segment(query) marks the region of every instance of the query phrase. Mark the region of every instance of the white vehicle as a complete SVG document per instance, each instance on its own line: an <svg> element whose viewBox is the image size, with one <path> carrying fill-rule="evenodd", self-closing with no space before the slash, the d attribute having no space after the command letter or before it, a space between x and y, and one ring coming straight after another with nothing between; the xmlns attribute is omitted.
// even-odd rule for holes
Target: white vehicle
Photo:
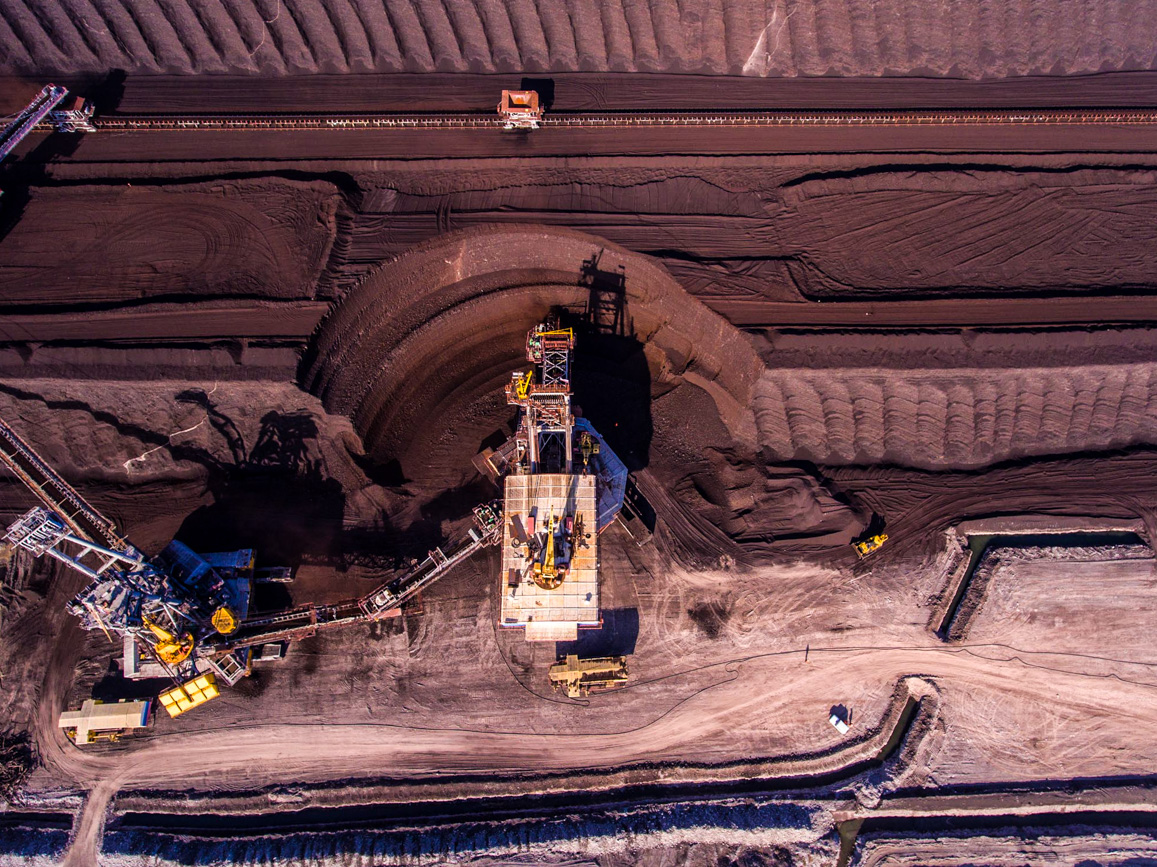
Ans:
<svg viewBox="0 0 1157 867"><path fill-rule="evenodd" d="M829 720L832 726L836 728L841 735L846 735L849 731L849 726L837 713L831 713Z"/></svg>

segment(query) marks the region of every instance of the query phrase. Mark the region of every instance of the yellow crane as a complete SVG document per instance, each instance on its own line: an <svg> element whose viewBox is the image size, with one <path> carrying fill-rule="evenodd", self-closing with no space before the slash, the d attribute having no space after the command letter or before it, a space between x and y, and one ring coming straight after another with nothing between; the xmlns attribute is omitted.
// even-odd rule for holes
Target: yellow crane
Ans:
<svg viewBox="0 0 1157 867"><path fill-rule="evenodd" d="M147 616L142 616L142 622L157 639L156 643L151 647L159 660L168 665L178 665L186 660L192 652L194 645L194 640L192 634L188 632L174 634L157 623Z"/></svg>
<svg viewBox="0 0 1157 867"><path fill-rule="evenodd" d="M546 524L546 541L542 559L534 562L532 569L535 583L544 589L554 589L562 583L563 574L557 562L555 536L558 520L551 512Z"/></svg>

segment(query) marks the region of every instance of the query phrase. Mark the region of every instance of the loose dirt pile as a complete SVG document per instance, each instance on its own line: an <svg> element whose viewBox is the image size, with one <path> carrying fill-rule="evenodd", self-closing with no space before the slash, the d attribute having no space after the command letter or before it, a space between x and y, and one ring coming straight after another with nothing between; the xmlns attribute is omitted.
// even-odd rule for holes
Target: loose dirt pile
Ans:
<svg viewBox="0 0 1157 867"><path fill-rule="evenodd" d="M1046 827L1036 828L1017 826L978 832L973 834L962 833L890 835L864 835L852 865L856 867L905 867L909 865L925 867L954 867L982 863L996 867L1017 867L1026 863L1055 862L1076 864L1121 865L1143 864L1150 860L1157 842L1152 835L1127 829L1103 829L1074 827L1069 834Z"/></svg>
<svg viewBox="0 0 1157 867"><path fill-rule="evenodd" d="M295 74L388 71L422 72L651 71L777 76L808 75L911 75L980 78L995 76L1092 73L1115 69L1152 69L1157 43L1151 23L1155 11L1148 2L1054 2L1022 8L978 0L950 5L928 4L913 8L899 1L858 0L836 8L817 0L713 3L666 0L641 5L621 0L606 3L456 2L397 2L376 6L341 0L284 5L278 0L253 4L227 2L210 8L174 7L162 15L143 14L124 0L94 8L78 0L54 0L34 6L16 6L6 11L0 31L8 47L1 70L14 73L70 73L125 69L142 72Z"/></svg>
<svg viewBox="0 0 1157 867"><path fill-rule="evenodd" d="M658 258L686 290L701 298L793 301L944 296L975 297L1017 294L1143 291L1156 264L1147 230L1157 215L1152 191L1154 167L1083 169L1093 156L953 158L953 168L908 154L901 163L841 155L837 157L654 160L580 159L549 169L532 159L494 163L477 159L397 165L389 171L338 162L340 189L312 164L317 181L290 181L272 177L211 185L155 182L156 173L204 173L204 165L63 164L52 171L66 186L34 186L21 210L19 181L6 182L6 213L13 225L0 243L0 281L8 304L104 303L162 297L308 298L347 290L385 260L453 229L525 223L576 229ZM198 140L205 151L227 133L214 133ZM61 246L62 230L74 243ZM19 178L20 162L7 167Z"/></svg>
<svg viewBox="0 0 1157 867"><path fill-rule="evenodd" d="M778 371L764 375L758 384L754 403L761 441L778 460L800 459L828 465L893 463L922 468L970 468L1027 456L1112 449L1157 443L1157 365L1139 364L1120 367L1101 366L939 371L864 369Z"/></svg>
<svg viewBox="0 0 1157 867"><path fill-rule="evenodd" d="M125 830L110 833L106 846L110 865L164 867L215 858L232 865L307 864L325 867L348 864L467 863L481 867L513 867L520 864L603 867L660 867L673 863L694 867L738 863L751 867L798 863L793 859L833 860L838 845L830 833L830 821L822 809L772 801L739 799L691 804L627 807L587 813L453 824L411 825L401 821L396 828L337 833L269 833L241 853L233 842L185 833L160 834Z"/></svg>
<svg viewBox="0 0 1157 867"><path fill-rule="evenodd" d="M977 164L950 171L906 159L902 165L877 164L858 170L816 163L801 173L776 164L739 170L705 166L694 171L646 168L548 171L529 165L513 177L509 171L480 170L465 178L459 172L415 172L380 180L391 185L364 198L351 245L374 262L449 229L498 222L562 223L659 257L694 294L799 300L800 294L814 298L1007 294L1020 292L1123 291L1145 287L1156 263L1148 228L1157 216L1152 170L1092 170L1058 160L1058 166Z"/></svg>

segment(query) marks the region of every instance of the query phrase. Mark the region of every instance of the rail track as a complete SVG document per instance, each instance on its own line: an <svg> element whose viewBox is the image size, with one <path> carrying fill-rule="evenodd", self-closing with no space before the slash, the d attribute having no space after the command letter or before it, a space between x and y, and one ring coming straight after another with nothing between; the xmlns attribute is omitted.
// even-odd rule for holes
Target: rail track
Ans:
<svg viewBox="0 0 1157 867"><path fill-rule="evenodd" d="M1041 110L943 111L806 111L762 112L560 113L547 115L541 122L542 129L577 128L727 127L874 127L1122 125L1157 126L1157 109ZM94 120L98 132L280 130L284 131L426 129L464 130L501 129L497 116L490 113L365 114L337 115L267 114L108 115ZM44 123L37 128L50 129Z"/></svg>

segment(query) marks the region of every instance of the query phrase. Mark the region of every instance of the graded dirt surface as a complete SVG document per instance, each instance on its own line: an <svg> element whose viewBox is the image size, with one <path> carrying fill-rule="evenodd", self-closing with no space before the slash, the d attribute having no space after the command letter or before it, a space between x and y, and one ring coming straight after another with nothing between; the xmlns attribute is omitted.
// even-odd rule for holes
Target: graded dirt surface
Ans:
<svg viewBox="0 0 1157 867"><path fill-rule="evenodd" d="M466 529L472 507L497 495L470 460L512 430L502 387L523 362L525 331L556 308L578 329L574 400L626 463L657 519L650 539L615 524L601 538L604 624L572 645L532 644L498 626L498 553L488 548L430 587L400 617L301 640L211 704L121 743L77 750L54 725L60 710L89 696L155 695L154 684L127 684L115 669L120 650L64 612L85 577L19 555L8 565L0 639L0 719L33 737L39 762L24 790L24 809L77 817L66 845L48 820L13 813L10 822L72 864L353 863L783 864L871 863L1017 863L1044 853L1116 864L1153 854L1152 744L1157 734L1151 642L1157 459L1151 131L1118 130L1103 149L1050 130L1011 130L1002 145L926 149L922 131L891 130L887 148L865 132L822 138L821 153L694 129L683 153L661 129L583 156L583 141L441 131L434 152L349 132L273 135L194 133L167 138L97 132L70 149L49 138L4 167L0 243L0 416L150 554L175 536L201 552L255 547L260 565L294 565L295 582L258 590L259 610L356 597ZM1137 540L1004 548L989 558L965 635L943 638L934 630L962 555L953 527L971 519L1021 517L1074 530L1133 526ZM550 690L545 669L564 653L629 656L628 688L576 702ZM3 484L0 517L15 519L32 500L14 481ZM615 325L588 312L623 277ZM883 529L890 541L861 562L848 543ZM227 86L193 94L164 79L157 91L188 106ZM147 104L141 83L130 80L124 103ZM851 721L847 736L827 722L834 709ZM658 75L646 87L680 92Z"/></svg>
<svg viewBox="0 0 1157 867"><path fill-rule="evenodd" d="M6 236L9 252L0 268L0 289L5 307L44 303L32 277L41 276L46 261L51 261L56 304L104 304L146 300L226 295L256 298L311 298L333 238L336 191L325 183L299 184L277 180L158 188L127 185L100 190L68 188L40 191L29 200L18 222Z"/></svg>

